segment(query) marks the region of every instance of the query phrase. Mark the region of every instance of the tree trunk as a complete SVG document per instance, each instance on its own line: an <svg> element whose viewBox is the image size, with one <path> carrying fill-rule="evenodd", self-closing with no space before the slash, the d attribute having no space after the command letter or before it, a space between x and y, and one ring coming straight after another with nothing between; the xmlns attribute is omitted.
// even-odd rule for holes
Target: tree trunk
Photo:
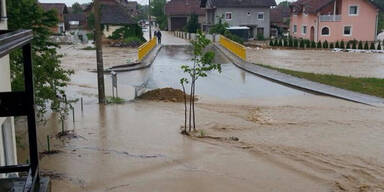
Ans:
<svg viewBox="0 0 384 192"><path fill-rule="evenodd" d="M182 84L182 86L184 94L184 103L185 117L184 129L184 133L187 133L187 98L184 84Z"/></svg>
<svg viewBox="0 0 384 192"><path fill-rule="evenodd" d="M97 70L98 88L98 92L99 104L105 104L105 96L104 77L103 57L102 55L102 34L100 21L101 21L100 7L100 3L99 0L95 0L94 2L95 22L95 36L97 64Z"/></svg>
<svg viewBox="0 0 384 192"><path fill-rule="evenodd" d="M195 120L196 122L195 113L195 90L196 84L195 86L195 81L193 82L193 86L192 101L193 103L192 104L193 124L193 130L196 131L196 125Z"/></svg>
<svg viewBox="0 0 384 192"><path fill-rule="evenodd" d="M190 95L190 103L189 110L190 108L189 113L189 132L193 131L192 130L191 123L192 125L192 101L193 103L192 98L193 84L192 82L191 86ZM193 83L193 80L192 81Z"/></svg>

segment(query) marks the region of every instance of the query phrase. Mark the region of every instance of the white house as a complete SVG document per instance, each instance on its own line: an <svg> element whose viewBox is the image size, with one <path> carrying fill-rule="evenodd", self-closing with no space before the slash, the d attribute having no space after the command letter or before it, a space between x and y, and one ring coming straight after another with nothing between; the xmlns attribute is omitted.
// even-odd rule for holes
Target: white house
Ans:
<svg viewBox="0 0 384 192"><path fill-rule="evenodd" d="M13 165L17 164L16 142L15 135L14 121L13 117L9 117L5 118L0 116L0 166ZM11 91L11 86L10 67L9 56L4 56L6 57L0 58L0 92L7 92ZM0 30L6 30L7 28L6 2L6 0L0 0L1 10ZM6 175L0 175L0 177L4 177Z"/></svg>

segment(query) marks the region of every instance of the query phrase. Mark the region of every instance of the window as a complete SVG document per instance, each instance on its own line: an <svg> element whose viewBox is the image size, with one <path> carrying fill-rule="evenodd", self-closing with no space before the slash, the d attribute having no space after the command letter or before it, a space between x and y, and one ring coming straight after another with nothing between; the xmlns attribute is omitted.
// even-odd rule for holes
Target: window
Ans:
<svg viewBox="0 0 384 192"><path fill-rule="evenodd" d="M328 27L323 27L321 31L321 35L325 36L329 36L330 35L330 31Z"/></svg>
<svg viewBox="0 0 384 192"><path fill-rule="evenodd" d="M358 12L359 10L357 5L353 5L349 6L349 16L357 16L358 14Z"/></svg>
<svg viewBox="0 0 384 192"><path fill-rule="evenodd" d="M293 28L293 32L296 33L297 33L297 25L294 25Z"/></svg>
<svg viewBox="0 0 384 192"><path fill-rule="evenodd" d="M232 12L229 12L225 13L225 19L228 20L232 20Z"/></svg>
<svg viewBox="0 0 384 192"><path fill-rule="evenodd" d="M264 20L264 12L261 12L257 13L257 19L260 20Z"/></svg>
<svg viewBox="0 0 384 192"><path fill-rule="evenodd" d="M344 35L345 36L351 36L352 34L352 27L350 26L344 26L344 33L343 31Z"/></svg>
<svg viewBox="0 0 384 192"><path fill-rule="evenodd" d="M303 35L307 34L307 26L303 25L302 28L302 33Z"/></svg>

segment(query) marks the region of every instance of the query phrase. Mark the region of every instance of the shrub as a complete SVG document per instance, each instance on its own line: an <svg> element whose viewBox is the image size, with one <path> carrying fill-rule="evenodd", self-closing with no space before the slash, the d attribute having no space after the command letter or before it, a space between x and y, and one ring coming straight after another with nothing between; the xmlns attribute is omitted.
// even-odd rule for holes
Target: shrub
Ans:
<svg viewBox="0 0 384 192"><path fill-rule="evenodd" d="M302 39L301 39L299 44L300 48L305 48L305 41Z"/></svg>
<svg viewBox="0 0 384 192"><path fill-rule="evenodd" d="M362 41L359 41L358 45L358 49L363 49L363 45Z"/></svg>
<svg viewBox="0 0 384 192"><path fill-rule="evenodd" d="M339 48L344 49L345 47L344 41L341 41L340 46Z"/></svg>
<svg viewBox="0 0 384 192"><path fill-rule="evenodd" d="M257 40L264 40L265 39L263 34L257 34Z"/></svg>
<svg viewBox="0 0 384 192"><path fill-rule="evenodd" d="M322 48L322 44L321 41L318 41L317 46L317 48Z"/></svg>
<svg viewBox="0 0 384 192"><path fill-rule="evenodd" d="M274 46L278 46L278 41L279 40L275 39L274 44Z"/></svg>
<svg viewBox="0 0 384 192"><path fill-rule="evenodd" d="M372 50L373 50L377 49L375 47L375 43L373 41L370 46L371 51Z"/></svg>
<svg viewBox="0 0 384 192"><path fill-rule="evenodd" d="M355 41L352 41L352 49L357 49L357 41L353 40Z"/></svg>
<svg viewBox="0 0 384 192"><path fill-rule="evenodd" d="M333 49L334 47L334 43L332 41L330 44L330 47L328 48Z"/></svg>
<svg viewBox="0 0 384 192"><path fill-rule="evenodd" d="M270 40L269 42L269 46L272 46L270 47L274 46L273 41L274 40Z"/></svg>
<svg viewBox="0 0 384 192"><path fill-rule="evenodd" d="M340 45L338 40L335 44L335 48L340 48Z"/></svg>
<svg viewBox="0 0 384 192"><path fill-rule="evenodd" d="M283 45L282 38L281 40L280 38L278 44L281 48Z"/></svg>
<svg viewBox="0 0 384 192"><path fill-rule="evenodd" d="M364 45L364 49L367 50L369 49L369 46L367 40Z"/></svg>
<svg viewBox="0 0 384 192"><path fill-rule="evenodd" d="M124 44L126 44L126 46L133 47L138 47L144 43L145 41L138 37L127 37L129 38L125 38L123 41Z"/></svg>
<svg viewBox="0 0 384 192"><path fill-rule="evenodd" d="M316 42L315 41L311 41L311 48L316 48Z"/></svg>
<svg viewBox="0 0 384 192"><path fill-rule="evenodd" d="M326 39L323 44L323 48L327 49L328 47L328 43Z"/></svg>
<svg viewBox="0 0 384 192"><path fill-rule="evenodd" d="M244 40L240 37L231 33L231 32L227 30L224 32L224 36L231 40L236 42L240 44L243 44L244 42Z"/></svg>
<svg viewBox="0 0 384 192"><path fill-rule="evenodd" d="M94 40L94 33L93 32L85 34L87 35L88 40Z"/></svg>
<svg viewBox="0 0 384 192"><path fill-rule="evenodd" d="M289 47L293 47L293 40L290 36L288 44Z"/></svg>
<svg viewBox="0 0 384 192"><path fill-rule="evenodd" d="M309 40L305 40L305 42L306 48L310 48L311 44L311 41Z"/></svg>
<svg viewBox="0 0 384 192"><path fill-rule="evenodd" d="M296 49L299 45L298 39L294 38L293 43L293 45Z"/></svg>
<svg viewBox="0 0 384 192"><path fill-rule="evenodd" d="M382 48L380 42L379 43L377 47L377 50L381 50Z"/></svg>
<svg viewBox="0 0 384 192"><path fill-rule="evenodd" d="M129 24L131 25L126 25L114 31L111 36L107 37L110 39L117 40L124 40L131 37L135 37L139 39L141 40L139 41L145 41L141 27L137 24Z"/></svg>
<svg viewBox="0 0 384 192"><path fill-rule="evenodd" d="M346 50L347 49L351 49L351 47L350 42L347 42Z"/></svg>
<svg viewBox="0 0 384 192"><path fill-rule="evenodd" d="M285 39L284 39L283 43L284 41L284 46L287 47L288 45L288 41L289 40Z"/></svg>

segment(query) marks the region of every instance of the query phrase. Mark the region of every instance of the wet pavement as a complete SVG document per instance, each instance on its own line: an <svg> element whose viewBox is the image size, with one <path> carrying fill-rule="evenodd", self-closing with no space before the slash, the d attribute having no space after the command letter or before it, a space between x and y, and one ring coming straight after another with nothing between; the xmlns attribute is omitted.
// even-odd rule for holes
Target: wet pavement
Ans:
<svg viewBox="0 0 384 192"><path fill-rule="evenodd" d="M207 78L198 79L197 90L196 89L197 95L224 99L247 98L251 99L255 98L276 97L298 95L304 95L306 93L268 81L238 68L227 60L221 53L216 51L216 57L215 62L222 64L222 73L220 74L216 71L209 73ZM191 47L185 46L164 46L160 51L153 64L150 68L138 71L124 72L118 74L120 84L130 85L150 89L169 87L180 89L179 79L188 76L180 69L181 65L192 65L192 58Z"/></svg>

